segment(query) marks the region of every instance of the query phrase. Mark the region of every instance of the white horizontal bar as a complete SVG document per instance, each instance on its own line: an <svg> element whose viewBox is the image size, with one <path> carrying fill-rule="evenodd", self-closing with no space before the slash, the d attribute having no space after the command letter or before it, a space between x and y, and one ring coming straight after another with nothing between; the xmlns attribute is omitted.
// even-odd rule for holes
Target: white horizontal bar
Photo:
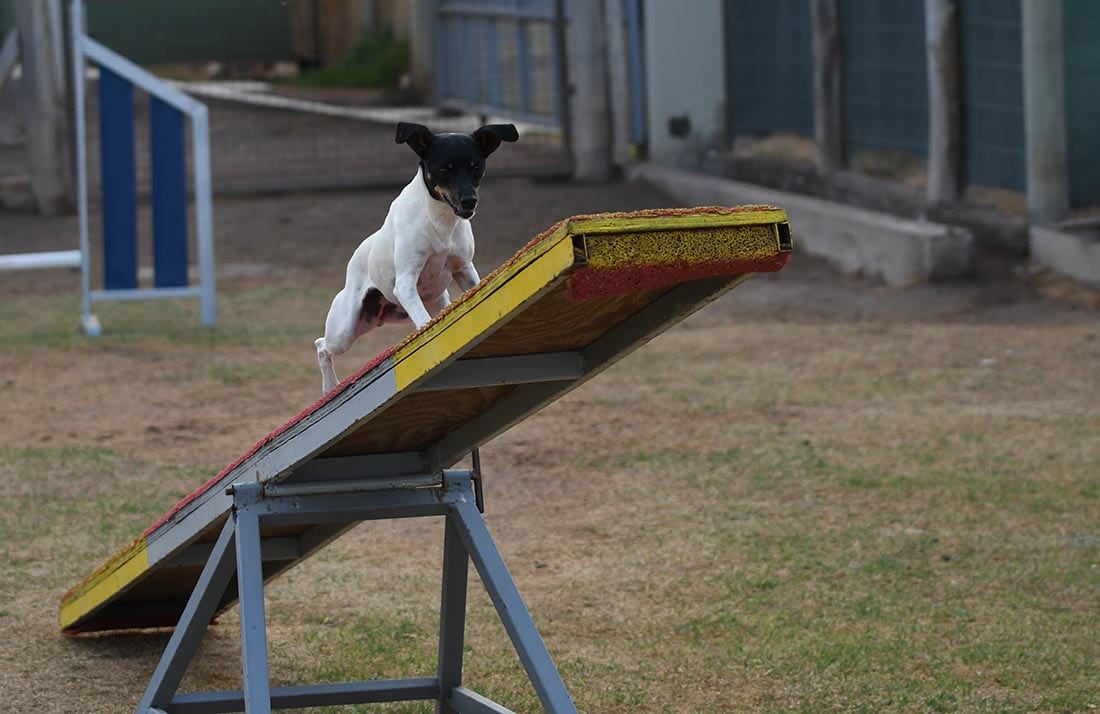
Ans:
<svg viewBox="0 0 1100 714"><path fill-rule="evenodd" d="M88 36L84 36L83 41L86 57L120 75L149 94L155 96L185 113L194 116L204 108L203 104L172 86L139 66Z"/></svg>
<svg viewBox="0 0 1100 714"><path fill-rule="evenodd" d="M82 266L82 253L78 250L71 250L67 251L61 251L0 255L0 271L8 271L51 268L74 268Z"/></svg>
<svg viewBox="0 0 1100 714"><path fill-rule="evenodd" d="M479 107L463 116L441 117L436 109L418 106L382 107L354 107L283 96L271 93L269 85L257 83L224 82L220 81L190 82L172 80L171 85L192 95L276 109L280 109L375 123L393 123L411 120L430 123L434 131L473 132L480 124L480 114L487 116L490 122L512 121L521 135L532 132L545 134L557 130L550 119L539 119L531 115L532 122L525 121L528 116L518 116L513 113L501 114L499 109Z"/></svg>
<svg viewBox="0 0 1100 714"><path fill-rule="evenodd" d="M162 299L199 297L201 293L200 288L190 287L186 288L141 288L129 290L108 290L92 291L90 297L93 302L106 301L126 301L150 299Z"/></svg>

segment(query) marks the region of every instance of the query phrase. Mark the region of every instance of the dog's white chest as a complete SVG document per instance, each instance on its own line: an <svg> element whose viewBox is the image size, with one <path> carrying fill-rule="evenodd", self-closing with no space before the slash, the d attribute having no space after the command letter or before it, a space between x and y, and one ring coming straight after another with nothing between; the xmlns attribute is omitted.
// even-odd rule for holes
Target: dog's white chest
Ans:
<svg viewBox="0 0 1100 714"><path fill-rule="evenodd" d="M452 271L450 267L451 257L449 252L433 253L428 259L417 281L417 291L422 298L426 299L435 298L445 292L452 279Z"/></svg>

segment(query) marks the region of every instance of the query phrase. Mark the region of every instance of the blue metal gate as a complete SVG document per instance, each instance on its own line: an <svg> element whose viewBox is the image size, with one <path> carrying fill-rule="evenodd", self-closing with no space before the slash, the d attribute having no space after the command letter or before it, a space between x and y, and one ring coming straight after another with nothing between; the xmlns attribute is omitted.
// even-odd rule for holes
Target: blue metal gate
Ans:
<svg viewBox="0 0 1100 714"><path fill-rule="evenodd" d="M565 126L566 100L564 68L564 0L436 0L435 47L434 59L436 100L439 105L476 114L498 116L561 130Z"/></svg>

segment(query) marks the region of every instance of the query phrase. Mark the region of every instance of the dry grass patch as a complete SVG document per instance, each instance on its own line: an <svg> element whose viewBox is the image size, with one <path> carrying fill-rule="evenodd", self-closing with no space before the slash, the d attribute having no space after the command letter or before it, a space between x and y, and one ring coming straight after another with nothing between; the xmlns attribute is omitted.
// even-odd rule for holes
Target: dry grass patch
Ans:
<svg viewBox="0 0 1100 714"><path fill-rule="evenodd" d="M489 524L580 709L593 712L802 711L1085 711L1099 706L1100 486L1099 340L1095 323L1054 326L736 322L711 315L677 328L484 448ZM10 634L0 642L0 689L11 712L59 711L75 700L89 713L132 709L167 637L164 632L63 639L56 631L56 603L63 591L215 470L317 395L311 342L330 295L282 288L228 291L217 333L196 329L188 307L133 306L132 327L92 344L77 336L66 301L42 296L42 320L4 313L0 394L14 406L0 418L0 623ZM279 683L429 675L434 672L441 549L439 522L364 523L268 588L273 673ZM538 711L537 701L477 580L471 575L466 683L520 711ZM237 687L236 613L231 610L211 632L185 685L188 689ZM343 362L343 374L394 336L381 332ZM431 706L397 705L384 711L431 712Z"/></svg>

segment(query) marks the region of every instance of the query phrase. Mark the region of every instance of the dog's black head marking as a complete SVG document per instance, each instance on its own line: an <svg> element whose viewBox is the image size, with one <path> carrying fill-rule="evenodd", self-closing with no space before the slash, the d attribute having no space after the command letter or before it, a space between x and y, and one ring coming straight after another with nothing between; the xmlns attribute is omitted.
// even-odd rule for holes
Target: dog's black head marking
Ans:
<svg viewBox="0 0 1100 714"><path fill-rule="evenodd" d="M428 128L419 124L402 122L397 125L395 143L406 143L418 155L425 185L432 198L446 202L457 216L468 219L474 215L478 201L477 190L485 169L485 159L498 148L502 141L513 142L519 139L515 126L511 124L494 124L481 127L471 135L456 133L435 134Z"/></svg>

